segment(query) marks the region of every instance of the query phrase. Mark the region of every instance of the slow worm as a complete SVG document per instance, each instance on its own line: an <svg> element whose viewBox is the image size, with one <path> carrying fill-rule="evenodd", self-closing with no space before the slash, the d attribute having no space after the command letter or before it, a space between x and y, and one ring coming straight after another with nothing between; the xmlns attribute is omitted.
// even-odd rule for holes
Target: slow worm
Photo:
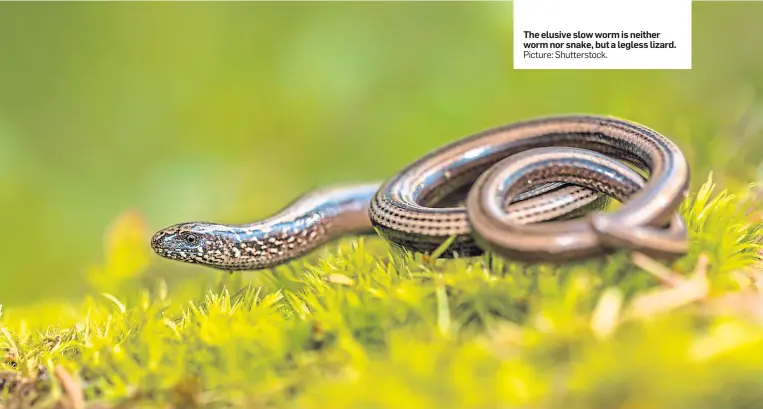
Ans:
<svg viewBox="0 0 763 409"><path fill-rule="evenodd" d="M392 243L415 252L431 252L450 237L456 237L442 257L473 256L488 251L514 260L559 262L600 255L619 248L641 251L659 257L676 257L686 252L688 239L685 226L676 211L686 195L690 170L682 153L672 141L647 127L617 118L594 116L557 116L519 122L481 132L442 147L417 160L384 182L326 187L307 193L265 220L235 225L204 222L179 223L157 232L151 240L152 249L162 257L231 271L264 269L295 259L340 236L377 232ZM613 212L602 212L610 196L624 203Z"/></svg>

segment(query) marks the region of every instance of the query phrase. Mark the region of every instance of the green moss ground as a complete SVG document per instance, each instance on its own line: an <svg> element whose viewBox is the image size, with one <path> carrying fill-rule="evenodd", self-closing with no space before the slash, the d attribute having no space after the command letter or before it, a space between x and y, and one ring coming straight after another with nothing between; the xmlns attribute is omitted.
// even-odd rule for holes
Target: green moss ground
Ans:
<svg viewBox="0 0 763 409"><path fill-rule="evenodd" d="M709 180L682 208L692 235L691 253L670 267L639 255L617 254L602 260L563 265L518 265L495 259L488 269L487 257L432 262L418 255L390 253L381 239L350 240L330 246L315 256L272 271L229 275L205 270L205 275L172 286L145 273L156 260L145 247L146 228L137 214L126 214L108 231L105 262L91 273L92 294L79 304L62 301L23 310L4 311L0 317L0 347L3 351L0 407L142 407L459 408L755 408L763 406L763 299L757 289L760 218L757 188L733 194L714 190Z"/></svg>

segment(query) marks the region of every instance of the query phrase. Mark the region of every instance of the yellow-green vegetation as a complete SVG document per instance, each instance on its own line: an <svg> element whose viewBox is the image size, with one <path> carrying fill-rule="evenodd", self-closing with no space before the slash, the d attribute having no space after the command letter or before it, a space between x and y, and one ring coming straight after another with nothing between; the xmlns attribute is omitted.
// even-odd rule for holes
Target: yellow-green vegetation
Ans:
<svg viewBox="0 0 763 409"><path fill-rule="evenodd" d="M472 259L436 260L418 255L390 252L381 239L354 239L272 271L229 274L209 271L213 284L201 278L169 290L164 280L143 274L153 261L145 242L147 231L138 213L126 213L109 229L104 263L90 274L93 293L80 305L59 303L6 312L0 319L0 346L5 354L2 366L2 407L83 407L90 404L106 407L483 408L748 408L763 406L763 300L759 262L760 205L756 187L735 194L716 192L710 179L682 208L692 235L691 253L670 267L639 254L616 253L604 259L561 265L519 265L486 256Z"/></svg>

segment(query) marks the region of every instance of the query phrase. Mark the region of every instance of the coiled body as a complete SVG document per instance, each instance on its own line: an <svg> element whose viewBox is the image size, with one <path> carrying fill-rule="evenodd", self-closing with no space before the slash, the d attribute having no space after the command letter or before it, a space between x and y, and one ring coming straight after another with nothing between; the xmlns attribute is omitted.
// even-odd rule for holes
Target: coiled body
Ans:
<svg viewBox="0 0 763 409"><path fill-rule="evenodd" d="M370 215L381 234L390 240L417 251L431 251L452 235L459 237L449 251L469 255L480 252L471 235L472 227L464 207L438 208L430 204L457 190L472 184L489 169L490 174L508 177L524 166L511 166L514 155L539 148L577 148L595 152L600 155L589 155L577 150L577 162L562 166L543 160L527 160L533 156L526 153L524 165L533 169L523 186L516 185L517 181L500 183L500 178L494 178L490 188L482 189L482 194L472 200L473 216L491 216L477 226L482 236L510 235L515 237L541 229L547 232L543 237L552 241L568 228L570 224L547 224L528 226L532 223L547 220L547 212L533 213L534 217L525 217L523 212L503 211L508 202L518 198L517 194L529 188L542 188L546 183L563 181L590 188L602 193L612 193L606 186L621 186L624 178L599 178L597 186L589 185L590 177L612 170L616 159L629 163L649 174L649 181L637 192L632 192L621 210L615 214L597 214L595 222L600 239L613 244L620 238L620 245L627 245L628 229L638 226L660 225L667 222L686 195L689 179L689 168L681 152L673 142L649 128L619 119L594 116L560 116L520 122L485 131L455 142L432 152L407 167L387 181L374 198ZM552 243L538 241L511 252L513 258L561 260L603 252L604 242L586 244L584 249L561 238ZM561 197L553 191L538 198L550 208ZM578 202L573 201L567 210L574 211ZM570 152L561 150L561 157ZM518 237L516 245L525 238ZM581 228L577 223L570 227Z"/></svg>
<svg viewBox="0 0 763 409"><path fill-rule="evenodd" d="M265 269L300 256L329 241L344 235L377 232L395 244L416 252L430 252L454 235L455 239L443 256L472 256L488 250L512 259L558 261L593 256L622 246L664 257L680 255L687 249L686 231L675 211L684 198L689 178L689 168L679 149L669 139L643 126L619 119L593 116L563 116L521 122L475 134L434 151L400 171L386 182L324 188L307 194L268 219L238 226L195 222L167 227L152 238L152 248L163 257L228 270ZM609 195L625 203L614 213L591 212L606 206ZM622 162L629 163L649 174L648 180ZM568 220L589 213L586 219Z"/></svg>

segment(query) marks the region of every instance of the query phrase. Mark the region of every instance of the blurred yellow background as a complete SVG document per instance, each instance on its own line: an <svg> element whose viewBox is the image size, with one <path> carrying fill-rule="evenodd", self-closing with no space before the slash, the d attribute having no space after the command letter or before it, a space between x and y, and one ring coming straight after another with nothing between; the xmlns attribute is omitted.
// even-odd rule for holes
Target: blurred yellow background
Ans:
<svg viewBox="0 0 763 409"><path fill-rule="evenodd" d="M641 122L674 138L691 160L695 188L711 171L725 187L756 181L763 152L762 127L763 55L758 44L763 35L763 3L694 3L693 71L513 71L511 3L283 3L0 3L0 305L26 304L43 298L76 296L85 288L83 273L102 260L104 231L117 216L131 209L145 217L150 230L188 220L247 222L269 214L308 189L330 183L384 179L430 149L485 128L528 117L565 113L606 113Z"/></svg>

